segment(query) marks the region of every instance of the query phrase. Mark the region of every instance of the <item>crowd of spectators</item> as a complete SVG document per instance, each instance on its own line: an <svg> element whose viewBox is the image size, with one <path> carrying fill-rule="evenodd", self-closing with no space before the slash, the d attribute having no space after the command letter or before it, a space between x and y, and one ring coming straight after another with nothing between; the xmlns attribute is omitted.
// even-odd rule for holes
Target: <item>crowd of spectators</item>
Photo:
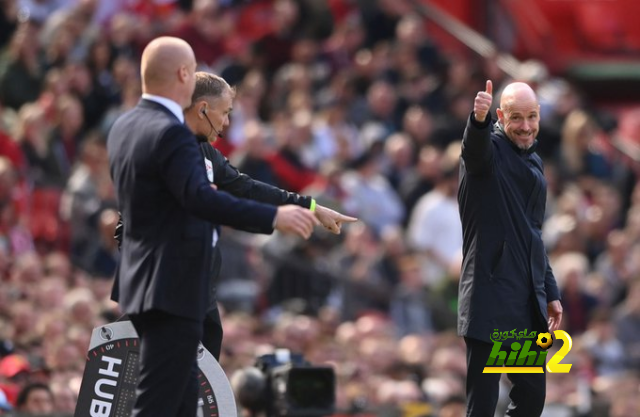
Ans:
<svg viewBox="0 0 640 417"><path fill-rule="evenodd" d="M456 195L460 139L475 96L489 77L498 90L512 79L489 60L445 50L431 39L426 21L404 0L332 0L190 1L0 0L0 415L9 410L36 415L73 414L92 329L120 316L109 297L118 250L112 237L117 215L104 140L114 119L137 103L140 93L138 62L141 50L152 37L165 34L182 37L192 45L201 69L218 73L238 89L230 127L217 145L239 169L254 178L314 197L321 203L362 219L337 237L318 229L309 241L224 230L221 242L224 262L219 292L225 332L221 365L230 375L278 347L288 348L315 364L333 364L337 378L337 415L376 415L383 410L427 403L435 415L451 417L464 415L465 344L455 333L457 285L462 242ZM563 299L564 329L573 337L573 347L565 362L574 364L569 374L549 374L545 416L640 416L640 188L637 184L638 164L611 145L624 124L626 135L640 141L640 126L616 113L603 114L572 84L539 68L521 74L539 93L542 110L539 154L544 158L549 188L544 237Z"/></svg>

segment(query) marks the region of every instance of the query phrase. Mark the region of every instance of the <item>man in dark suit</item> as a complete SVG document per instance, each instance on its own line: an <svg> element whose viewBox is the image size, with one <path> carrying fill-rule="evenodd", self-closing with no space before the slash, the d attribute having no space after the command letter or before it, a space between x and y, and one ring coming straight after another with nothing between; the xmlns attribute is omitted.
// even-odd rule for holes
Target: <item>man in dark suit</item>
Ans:
<svg viewBox="0 0 640 417"><path fill-rule="evenodd" d="M271 233L274 229L308 238L317 222L312 212L300 206L286 205L280 207L239 199L211 188L194 135L183 123L183 109L190 105L195 85L196 62L191 46L178 38L162 37L152 40L142 53L141 68L143 97L139 105L121 116L111 129L107 142L111 172L124 225L121 258L116 271L120 308L131 320L140 338L140 371L133 417L177 416L192 417L196 414L198 390L196 352L202 333L202 323L209 300L208 262L211 258L213 229L212 222L261 233Z"/></svg>
<svg viewBox="0 0 640 417"><path fill-rule="evenodd" d="M490 336L496 329L503 331L532 329L544 332L558 329L562 316L559 292L541 238L541 228L544 217L546 198L546 187L541 158L535 153L540 113L537 98L533 90L525 83L512 83L504 89L497 112L498 122L492 127L489 113L492 101L492 82L487 80L486 90L478 93L463 137L458 198L463 231L463 262L459 287L458 332L464 337L467 348L467 416L493 417L498 399L500 374L482 374L483 369L491 352ZM511 402L507 414L513 416L539 416L544 408L545 392L545 374L511 374L509 378L513 384L510 394Z"/></svg>

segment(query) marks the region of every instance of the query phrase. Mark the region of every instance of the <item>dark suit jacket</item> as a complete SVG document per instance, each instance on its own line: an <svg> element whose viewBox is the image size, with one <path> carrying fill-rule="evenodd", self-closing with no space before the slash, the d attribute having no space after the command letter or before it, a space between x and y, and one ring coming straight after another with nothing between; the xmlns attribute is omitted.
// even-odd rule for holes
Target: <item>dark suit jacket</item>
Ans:
<svg viewBox="0 0 640 417"><path fill-rule="evenodd" d="M274 206L238 199L223 192L213 190L209 184L195 137L169 110L154 102L142 100L138 106L121 116L111 129L107 143L111 173L114 183L119 207L125 227L120 261L116 271L117 295L123 314L135 314L154 309L159 309L175 315L201 320L208 305L209 292L208 261L211 256L212 223L227 225L261 233L271 233L276 211Z"/></svg>
<svg viewBox="0 0 640 417"><path fill-rule="evenodd" d="M547 303L559 299L559 292L541 238L541 228L544 218L546 199L546 183L541 159L533 150L522 151L511 142L498 126L492 127L489 119L483 124L476 122L472 115L466 127L463 139L458 198L463 231L463 263L459 286L458 331L460 335L489 342L489 336L496 329L503 331L531 329L547 331Z"/></svg>

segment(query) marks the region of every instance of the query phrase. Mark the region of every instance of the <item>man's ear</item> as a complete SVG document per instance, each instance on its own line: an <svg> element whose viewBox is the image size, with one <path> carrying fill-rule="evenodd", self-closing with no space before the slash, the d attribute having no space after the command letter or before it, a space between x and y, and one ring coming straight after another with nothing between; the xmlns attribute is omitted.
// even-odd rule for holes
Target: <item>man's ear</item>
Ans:
<svg viewBox="0 0 640 417"><path fill-rule="evenodd" d="M184 83L188 77L188 70L186 66L182 65L179 70L178 72L179 80Z"/></svg>
<svg viewBox="0 0 640 417"><path fill-rule="evenodd" d="M496 111L496 113L498 117L498 121L502 124L504 124L504 113L501 108L497 108Z"/></svg>

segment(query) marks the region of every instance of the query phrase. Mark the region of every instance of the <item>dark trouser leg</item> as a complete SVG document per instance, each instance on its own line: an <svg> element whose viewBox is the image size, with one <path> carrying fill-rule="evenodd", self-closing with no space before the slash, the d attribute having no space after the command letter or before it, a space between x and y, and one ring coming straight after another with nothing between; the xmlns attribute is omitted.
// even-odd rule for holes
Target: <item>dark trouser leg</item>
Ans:
<svg viewBox="0 0 640 417"><path fill-rule="evenodd" d="M530 374L506 374L512 383L512 387L509 394L511 401L506 414L509 416L520 417L539 417L543 412L546 395L546 366L542 366L544 373ZM545 318L540 311L536 300L532 298L528 306L532 312L532 320L531 327L539 333L548 331ZM533 339L530 350L538 352L538 357L542 350Z"/></svg>
<svg viewBox="0 0 640 417"><path fill-rule="evenodd" d="M508 416L521 417L540 417L544 408L546 393L546 373L539 373L537 374L506 374L513 385L509 394L511 401L507 413Z"/></svg>
<svg viewBox="0 0 640 417"><path fill-rule="evenodd" d="M139 364L140 372L137 390L137 395L132 417L192 417L196 415L198 393L197 374L198 370L196 357L203 324L199 321L171 315L161 311L154 310L130 317L140 338L140 351Z"/></svg>
<svg viewBox="0 0 640 417"><path fill-rule="evenodd" d="M221 266L221 254L219 248L214 247L210 267L210 300L209 307L206 314L203 325L203 335L202 344L218 361L220 357L223 334L223 330L220 315L217 304L217 287Z"/></svg>
<svg viewBox="0 0 640 417"><path fill-rule="evenodd" d="M464 339L467 347L467 378L466 383L467 405L467 417L494 417L494 415L499 395L499 383L501 374L484 374L482 373L490 354L493 345L479 340L465 337Z"/></svg>

